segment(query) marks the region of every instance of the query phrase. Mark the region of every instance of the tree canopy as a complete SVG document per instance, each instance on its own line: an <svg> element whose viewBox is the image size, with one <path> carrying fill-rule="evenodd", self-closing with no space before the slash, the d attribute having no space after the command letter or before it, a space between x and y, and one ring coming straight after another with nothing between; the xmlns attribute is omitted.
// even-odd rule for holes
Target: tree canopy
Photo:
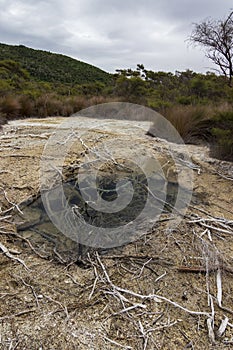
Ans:
<svg viewBox="0 0 233 350"><path fill-rule="evenodd" d="M232 86L233 72L233 11L231 11L227 18L220 20L208 19L199 23L194 24L194 28L189 39L191 42L204 48L207 57L217 66L219 71L226 76L229 80L229 86Z"/></svg>

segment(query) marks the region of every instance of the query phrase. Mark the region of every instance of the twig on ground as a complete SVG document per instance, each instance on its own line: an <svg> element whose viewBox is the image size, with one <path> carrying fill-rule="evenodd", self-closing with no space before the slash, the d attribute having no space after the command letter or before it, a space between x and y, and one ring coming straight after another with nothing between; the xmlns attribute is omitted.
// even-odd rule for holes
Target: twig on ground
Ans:
<svg viewBox="0 0 233 350"><path fill-rule="evenodd" d="M228 220L224 218L210 217L204 218L197 215L195 219L191 219L187 222L193 224L197 224L200 226L204 227L205 229L201 235L201 238L206 232L207 234L209 239L212 243L211 231L215 231L221 233L233 235L233 231L232 226L233 226L233 222L232 220ZM216 226L211 225L210 223L214 223ZM219 226L221 227L217 227L217 225Z"/></svg>
<svg viewBox="0 0 233 350"><path fill-rule="evenodd" d="M79 285L80 285L74 278L73 276L67 273L66 276L67 276L71 279L74 284Z"/></svg>
<svg viewBox="0 0 233 350"><path fill-rule="evenodd" d="M108 338L109 337L104 336L104 339L113 344L117 346L126 350L134 349L130 346L125 346L115 341Z"/></svg>
<svg viewBox="0 0 233 350"><path fill-rule="evenodd" d="M227 176L223 174L218 172L213 172L223 178L228 180L233 181L233 177Z"/></svg>
<svg viewBox="0 0 233 350"><path fill-rule="evenodd" d="M10 253L8 248L0 242L0 248L5 256L6 256L10 259L14 261L16 261L24 266L24 267L27 271L31 271L30 270L27 266L23 260L17 257L16 257Z"/></svg>
<svg viewBox="0 0 233 350"><path fill-rule="evenodd" d="M22 240L27 243L30 248L31 248L33 252L41 258L44 259L48 259L48 255L43 255L38 252L34 247L30 241L30 240L24 237L19 234L18 234L15 232L5 232L5 234L12 235L13 235L21 240Z"/></svg>
<svg viewBox="0 0 233 350"><path fill-rule="evenodd" d="M20 210L19 205L9 200L8 196L5 190L1 187L2 190L5 198L7 202L13 206L13 208L16 208L18 212L22 215L23 215L23 212Z"/></svg>
<svg viewBox="0 0 233 350"><path fill-rule="evenodd" d="M25 314L31 313L37 311L37 309L35 308L31 308L33 309L29 309L21 311L15 314L8 315L0 317L0 321L7 319L9 319L24 315Z"/></svg>
<svg viewBox="0 0 233 350"><path fill-rule="evenodd" d="M213 298L211 294L210 293L209 297L211 312L212 326L213 330L214 328L215 316L215 312L214 307Z"/></svg>
<svg viewBox="0 0 233 350"><path fill-rule="evenodd" d="M155 283L159 281L161 279L166 276L167 272L165 271L163 274L158 277L155 281Z"/></svg>
<svg viewBox="0 0 233 350"><path fill-rule="evenodd" d="M139 328L141 335L142 333L143 343L143 350L146 350L148 342L149 336L148 332L145 331L143 326L140 320L139 321Z"/></svg>
<svg viewBox="0 0 233 350"><path fill-rule="evenodd" d="M211 318L210 316L207 320L207 326L209 339L213 345L214 343L215 345L215 341L214 324L215 312L214 307L213 298L210 293L209 295L208 293L208 304L210 304L211 310Z"/></svg>
<svg viewBox="0 0 233 350"><path fill-rule="evenodd" d="M92 289L90 294L88 298L90 300L92 297L94 293L97 281L98 281L98 277L96 277L94 281Z"/></svg>
<svg viewBox="0 0 233 350"><path fill-rule="evenodd" d="M217 270L216 278L217 288L217 298L218 304L221 308L222 304L222 286L221 271L219 267Z"/></svg>
<svg viewBox="0 0 233 350"><path fill-rule="evenodd" d="M53 251L58 258L59 261L63 264L67 263L66 262L59 253L56 248L56 245L53 250Z"/></svg>
<svg viewBox="0 0 233 350"><path fill-rule="evenodd" d="M233 231L223 229L209 225L203 222L200 222L200 225L209 229L212 230L219 232L228 234L233 235Z"/></svg>
<svg viewBox="0 0 233 350"><path fill-rule="evenodd" d="M146 309L146 305L142 304L135 304L127 308L121 310L121 311L114 313L114 316L124 313L128 313L127 312L132 310L136 308L141 308Z"/></svg>
<svg viewBox="0 0 233 350"><path fill-rule="evenodd" d="M229 313L233 315L233 310L232 310L228 308L223 306L219 306L220 309Z"/></svg>
<svg viewBox="0 0 233 350"><path fill-rule="evenodd" d="M37 295L32 285L31 285L26 282L25 282L23 278L20 278L22 282L25 286L30 288L34 297L36 301L36 304L38 308L40 307Z"/></svg>
<svg viewBox="0 0 233 350"><path fill-rule="evenodd" d="M156 261L156 263L163 265L172 266L175 264L171 261L169 261L158 256L148 255L134 255L128 254L130 255L106 255L101 256L102 261L103 260L112 259L129 259L127 260L134 259L151 259L151 261Z"/></svg>
<svg viewBox="0 0 233 350"><path fill-rule="evenodd" d="M144 263L143 264L140 270L139 274L132 278L136 279L134 278L140 278L142 276L144 269L148 263L149 264L151 262L152 258L151 258Z"/></svg>
<svg viewBox="0 0 233 350"><path fill-rule="evenodd" d="M119 292L131 295L131 296L139 298L143 300L152 300L156 302L160 302L164 301L190 314L195 315L201 315L205 316L210 317L210 314L207 312L201 312L190 310L175 302L165 297L156 294L142 295L126 289L114 285L109 276L107 272L105 267L101 261L99 256L97 252L96 254L97 260L98 261L100 266L109 285L110 285L114 292Z"/></svg>
<svg viewBox="0 0 233 350"><path fill-rule="evenodd" d="M54 303L55 303L60 306L65 313L67 318L68 320L69 318L69 316L68 311L66 306L62 305L59 301L55 300L50 297L46 295L43 295L45 298Z"/></svg>
<svg viewBox="0 0 233 350"><path fill-rule="evenodd" d="M8 296L13 296L17 295L17 291L16 293L0 293L0 299L2 299Z"/></svg>
<svg viewBox="0 0 233 350"><path fill-rule="evenodd" d="M12 218L12 215L8 215L6 216L0 217L0 221L5 221Z"/></svg>
<svg viewBox="0 0 233 350"><path fill-rule="evenodd" d="M46 133L42 134L27 134L27 137L34 138L44 139L48 139L51 135L53 133Z"/></svg>
<svg viewBox="0 0 233 350"><path fill-rule="evenodd" d="M200 273L206 273L206 267L202 266L190 266L180 265L182 266L178 266L177 269L179 272L183 272ZM221 267L221 270L231 273L233 273L233 268L227 265L222 264ZM218 266L212 266L210 267L209 268L209 272L213 272L218 270L220 267Z"/></svg>
<svg viewBox="0 0 233 350"><path fill-rule="evenodd" d="M212 318L208 318L207 320L207 324L208 334L210 340L212 344L215 344L215 336L214 331L212 327Z"/></svg>
<svg viewBox="0 0 233 350"><path fill-rule="evenodd" d="M228 325L229 318L227 317L226 316L224 320L222 320L222 321L219 328L216 333L217 338L221 338L222 336L225 332L226 328Z"/></svg>

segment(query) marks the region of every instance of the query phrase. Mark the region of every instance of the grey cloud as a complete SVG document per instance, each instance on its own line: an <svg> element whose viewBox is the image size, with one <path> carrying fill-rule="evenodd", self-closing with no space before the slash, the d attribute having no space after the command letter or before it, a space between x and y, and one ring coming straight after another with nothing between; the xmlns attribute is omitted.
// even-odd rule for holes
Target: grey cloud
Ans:
<svg viewBox="0 0 233 350"><path fill-rule="evenodd" d="M33 47L63 53L96 65L111 72L120 67L135 67L137 63L143 63L148 69L165 70L180 70L188 68L203 71L207 70L209 62L204 59L203 53L187 47L186 40L191 31L193 22L197 22L209 16L218 18L226 15L232 6L231 0L225 0L224 5L218 0L155 0L126 0L122 1L110 0L38 0L0 0L1 9L0 18L0 41L15 44L22 44Z"/></svg>

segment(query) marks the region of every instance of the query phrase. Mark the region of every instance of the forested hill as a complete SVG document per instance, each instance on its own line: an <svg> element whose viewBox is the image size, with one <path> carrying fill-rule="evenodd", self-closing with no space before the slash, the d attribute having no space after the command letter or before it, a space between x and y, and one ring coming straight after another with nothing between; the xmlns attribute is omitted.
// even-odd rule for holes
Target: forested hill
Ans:
<svg viewBox="0 0 233 350"><path fill-rule="evenodd" d="M89 83L97 81L107 83L111 78L110 74L96 67L61 54L57 54L45 51L29 48L22 45L16 46L4 44L0 43L0 60L12 60L20 63L22 67L26 69L30 74L31 78L42 81L51 82L55 82L73 84L80 84Z"/></svg>

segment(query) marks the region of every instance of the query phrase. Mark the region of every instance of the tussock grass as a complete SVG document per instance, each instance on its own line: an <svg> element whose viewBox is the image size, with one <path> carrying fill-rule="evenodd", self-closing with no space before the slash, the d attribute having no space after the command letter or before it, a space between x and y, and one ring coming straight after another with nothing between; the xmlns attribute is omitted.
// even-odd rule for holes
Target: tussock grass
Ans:
<svg viewBox="0 0 233 350"><path fill-rule="evenodd" d="M185 142L190 143L194 141L197 137L200 132L200 125L203 121L208 119L209 115L209 108L197 106L186 106L178 105L169 108L165 111L164 115L171 123L176 129Z"/></svg>
<svg viewBox="0 0 233 350"><path fill-rule="evenodd" d="M232 106L228 103L223 103L216 106L211 104L205 105L197 105L195 106L191 105L187 106L181 105L176 105L166 109L163 115L167 118L176 129L180 135L183 139L185 143L195 143L204 140L210 142L212 141L213 137L212 129L216 123L215 119L217 115L223 115L232 111ZM223 116L221 123L223 122L224 118Z"/></svg>

